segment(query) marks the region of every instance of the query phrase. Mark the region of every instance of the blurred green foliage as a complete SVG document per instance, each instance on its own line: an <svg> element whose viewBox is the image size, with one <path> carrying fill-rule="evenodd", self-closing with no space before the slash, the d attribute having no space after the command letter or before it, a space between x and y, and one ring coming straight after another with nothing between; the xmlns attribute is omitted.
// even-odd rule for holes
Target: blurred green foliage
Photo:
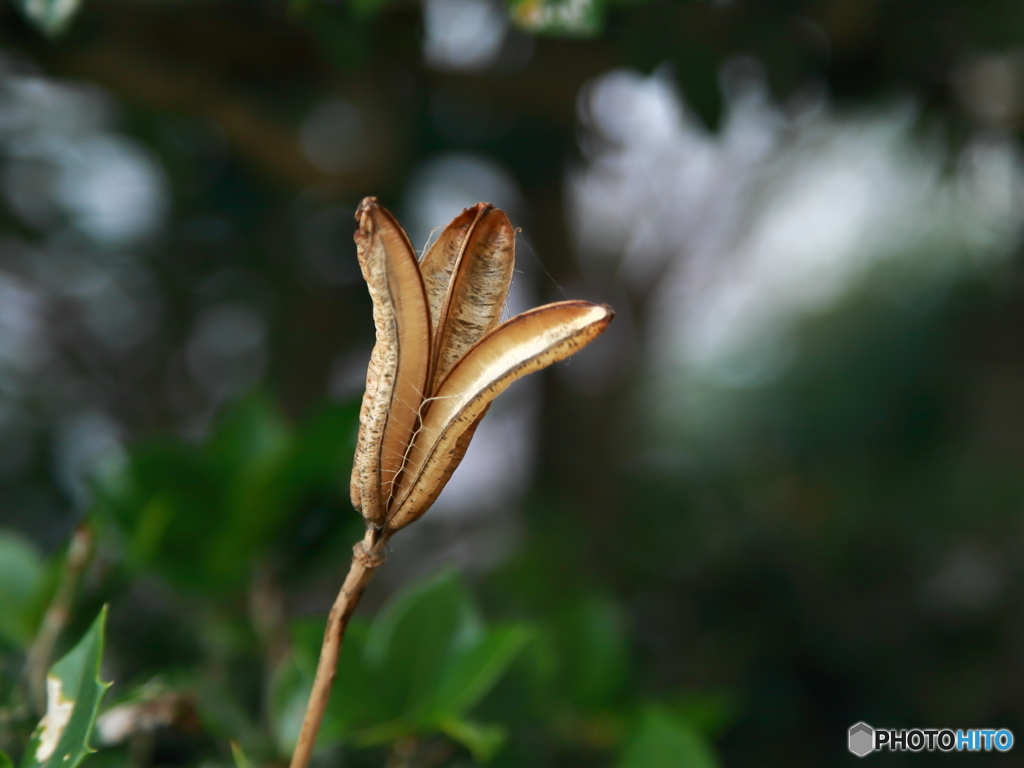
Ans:
<svg viewBox="0 0 1024 768"><path fill-rule="evenodd" d="M253 397L235 405L201 447L167 439L143 445L131 455L126 469L100 489L95 514L117 530L128 568L153 569L176 588L207 594L238 590L249 582L256 559L278 539L296 533L295 509L338 496L338 470L351 462L357 416L355 406L328 406L314 413L297 431L290 428L282 414L261 398Z"/></svg>
<svg viewBox="0 0 1024 768"><path fill-rule="evenodd" d="M9 532L3 532L0 536L0 603L4 608L0 615L0 640L17 648L27 647L34 633L34 628L38 621L44 580L44 566L41 556L33 545L22 537Z"/></svg>
<svg viewBox="0 0 1024 768"><path fill-rule="evenodd" d="M638 768L656 765L685 765L703 768L711 768L717 763L703 740L687 723L671 713L657 708L652 708L643 713L639 728L627 746L623 757L617 764L618 768Z"/></svg>
<svg viewBox="0 0 1024 768"><path fill-rule="evenodd" d="M275 588L307 574L320 549L337 550L321 529L316 543L305 539L295 510L337 503L339 470L352 461L356 405L332 405L316 410L296 429L264 397L253 395L230 407L201 445L165 439L137 445L121 469L101 479L88 523L96 527L99 542L90 594L114 602L113 629L124 636L112 647L117 693L108 739L103 758L107 765L129 764L155 733L171 739L176 725L207 730L216 739L191 746L221 761L233 759L261 765L284 761L294 746L316 668L324 626L322 619L285 619ZM623 751L622 764L671 765L713 766L702 719L680 710L649 709L629 686L630 653L621 609L607 597L562 591L557 606L527 610L532 619L485 618L465 581L449 569L394 594L372 619L357 616L348 628L337 680L317 747L325 755L343 749L356 764L376 764L381 747L429 765L468 755L480 764L517 765L538 738L551 743L547 750ZM0 590L12 596L3 613L17 647L25 647L38 623L43 565L31 545L10 535L2 541L11 554L0 573ZM98 668L105 608L79 645L52 669L91 714L80 722L77 708L63 738L78 745L76 762L84 752L104 687L85 673ZM183 621L185 626L157 642L138 634L154 621L152 606L137 614L131 594L141 588L144 600L173 600L163 609L176 611L147 630L159 632L163 620ZM31 716L18 686L6 688L7 747L18 753L16 719ZM342 526L341 540L351 544L357 528ZM139 642L151 647L147 655L131 648ZM267 567L273 567L274 585L264 580Z"/></svg>

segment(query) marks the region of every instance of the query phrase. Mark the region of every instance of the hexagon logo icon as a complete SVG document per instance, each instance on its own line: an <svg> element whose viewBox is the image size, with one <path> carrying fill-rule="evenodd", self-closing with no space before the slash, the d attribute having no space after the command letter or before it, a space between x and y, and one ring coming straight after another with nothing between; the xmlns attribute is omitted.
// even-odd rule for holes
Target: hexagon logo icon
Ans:
<svg viewBox="0 0 1024 768"><path fill-rule="evenodd" d="M873 740L874 729L861 721L849 728L848 737L848 748L850 752L859 757L863 757L874 751Z"/></svg>

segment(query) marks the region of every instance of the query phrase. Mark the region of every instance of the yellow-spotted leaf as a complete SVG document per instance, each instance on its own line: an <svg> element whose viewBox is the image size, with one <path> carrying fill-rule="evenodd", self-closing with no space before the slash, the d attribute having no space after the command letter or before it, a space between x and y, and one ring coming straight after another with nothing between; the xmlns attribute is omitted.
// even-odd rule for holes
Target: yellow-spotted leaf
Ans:
<svg viewBox="0 0 1024 768"><path fill-rule="evenodd" d="M101 682L99 674L104 642L104 629L107 610L105 606L86 634L70 652L52 666L47 676L47 710L29 743L22 762L22 768L75 768L93 750L89 743L101 701L110 684Z"/></svg>

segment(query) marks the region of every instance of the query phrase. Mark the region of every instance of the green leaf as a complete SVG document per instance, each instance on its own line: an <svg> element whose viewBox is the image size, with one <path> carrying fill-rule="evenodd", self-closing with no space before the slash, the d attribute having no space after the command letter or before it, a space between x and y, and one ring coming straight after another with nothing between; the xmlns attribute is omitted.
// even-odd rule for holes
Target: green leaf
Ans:
<svg viewBox="0 0 1024 768"><path fill-rule="evenodd" d="M47 711L33 735L22 763L23 768L74 768L92 751L89 742L101 701L110 684L101 682L99 677L104 641L104 629L107 610L105 606L90 628L74 648L53 666L47 676Z"/></svg>
<svg viewBox="0 0 1024 768"><path fill-rule="evenodd" d="M0 531L0 620L0 641L6 641L23 648L31 641L36 623L39 592L43 583L44 569L41 557L28 541L12 533Z"/></svg>
<svg viewBox="0 0 1024 768"><path fill-rule="evenodd" d="M253 768L253 764L245 754L240 745L235 741L231 741L231 748L232 754L236 768Z"/></svg>
<svg viewBox="0 0 1024 768"><path fill-rule="evenodd" d="M601 595L588 595L577 600L557 619L557 628L564 661L567 689L574 704L583 709L591 711L613 707L628 676L629 667L627 634L621 609L615 601Z"/></svg>
<svg viewBox="0 0 1024 768"><path fill-rule="evenodd" d="M462 715L475 705L491 690L529 638L531 633L524 624L491 629L480 643L452 659L446 670L433 697L433 707L435 711L457 715Z"/></svg>
<svg viewBox="0 0 1024 768"><path fill-rule="evenodd" d="M479 762L489 761L499 750L505 739L505 729L496 725L485 725L455 718L439 721L439 728L445 735L469 749L475 759Z"/></svg>
<svg viewBox="0 0 1024 768"><path fill-rule="evenodd" d="M0 768L13 768L13 764L10 758L4 753L0 751Z"/></svg>
<svg viewBox="0 0 1024 768"><path fill-rule="evenodd" d="M221 518L216 535L205 545L205 570L217 580L229 582L242 573L256 550L267 540L280 521L289 511L290 494L282 478L294 446L294 438L281 413L262 397L254 395L237 402L222 418L209 442L204 447L203 456L223 481Z"/></svg>
<svg viewBox="0 0 1024 768"><path fill-rule="evenodd" d="M78 10L81 4L81 0L17 0L16 4L29 21L38 29L49 37L56 37L63 33Z"/></svg>
<svg viewBox="0 0 1024 768"><path fill-rule="evenodd" d="M433 578L401 594L384 608L373 625L367 639L366 660L376 673L376 685L385 698L392 718L406 717L425 722L434 714L433 706L436 693L451 664L464 652L476 646L484 637L483 624L460 581L452 571L444 571Z"/></svg>
<svg viewBox="0 0 1024 768"><path fill-rule="evenodd" d="M642 713L638 729L626 745L622 755L616 764L616 768L717 768L718 763L711 748L701 734L668 709L653 705Z"/></svg>
<svg viewBox="0 0 1024 768"><path fill-rule="evenodd" d="M737 694L728 690L710 691L685 691L672 698L670 702L673 710L686 722L702 733L712 735L722 732L736 721L740 710Z"/></svg>
<svg viewBox="0 0 1024 768"><path fill-rule="evenodd" d="M203 446L203 454L225 475L240 472L252 472L275 462L291 443L291 431L283 416L264 396L254 394L237 401L219 418L209 439Z"/></svg>

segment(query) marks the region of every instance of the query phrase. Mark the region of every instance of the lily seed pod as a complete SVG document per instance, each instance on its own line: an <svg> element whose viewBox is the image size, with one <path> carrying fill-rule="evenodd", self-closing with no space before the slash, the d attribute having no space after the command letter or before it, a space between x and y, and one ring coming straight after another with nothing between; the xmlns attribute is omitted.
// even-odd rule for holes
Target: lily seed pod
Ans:
<svg viewBox="0 0 1024 768"><path fill-rule="evenodd" d="M420 261L405 233L390 213L367 196L356 211L358 259L373 301L376 343L369 362L351 483L351 502L373 528L393 533L419 518L431 506L463 458L476 427L494 398L520 377L564 359L596 338L607 326L614 314L609 307L582 301L562 301L530 310L499 324L513 274L515 232L505 213L484 202L466 209L446 227Z"/></svg>
<svg viewBox="0 0 1024 768"><path fill-rule="evenodd" d="M565 358L600 335L614 315L609 307L582 301L564 301L530 310L499 324L513 274L515 233L505 213L483 202L465 210L449 224L419 262L407 236L391 214L367 196L356 210L358 259L373 301L376 342L368 367L351 482L351 501L367 521L365 537L353 547L353 561L329 615L312 690L289 768L308 768L329 698L346 627L374 571L384 562L384 548L391 535L421 516L432 505L463 458L475 430L494 398L520 377Z"/></svg>

